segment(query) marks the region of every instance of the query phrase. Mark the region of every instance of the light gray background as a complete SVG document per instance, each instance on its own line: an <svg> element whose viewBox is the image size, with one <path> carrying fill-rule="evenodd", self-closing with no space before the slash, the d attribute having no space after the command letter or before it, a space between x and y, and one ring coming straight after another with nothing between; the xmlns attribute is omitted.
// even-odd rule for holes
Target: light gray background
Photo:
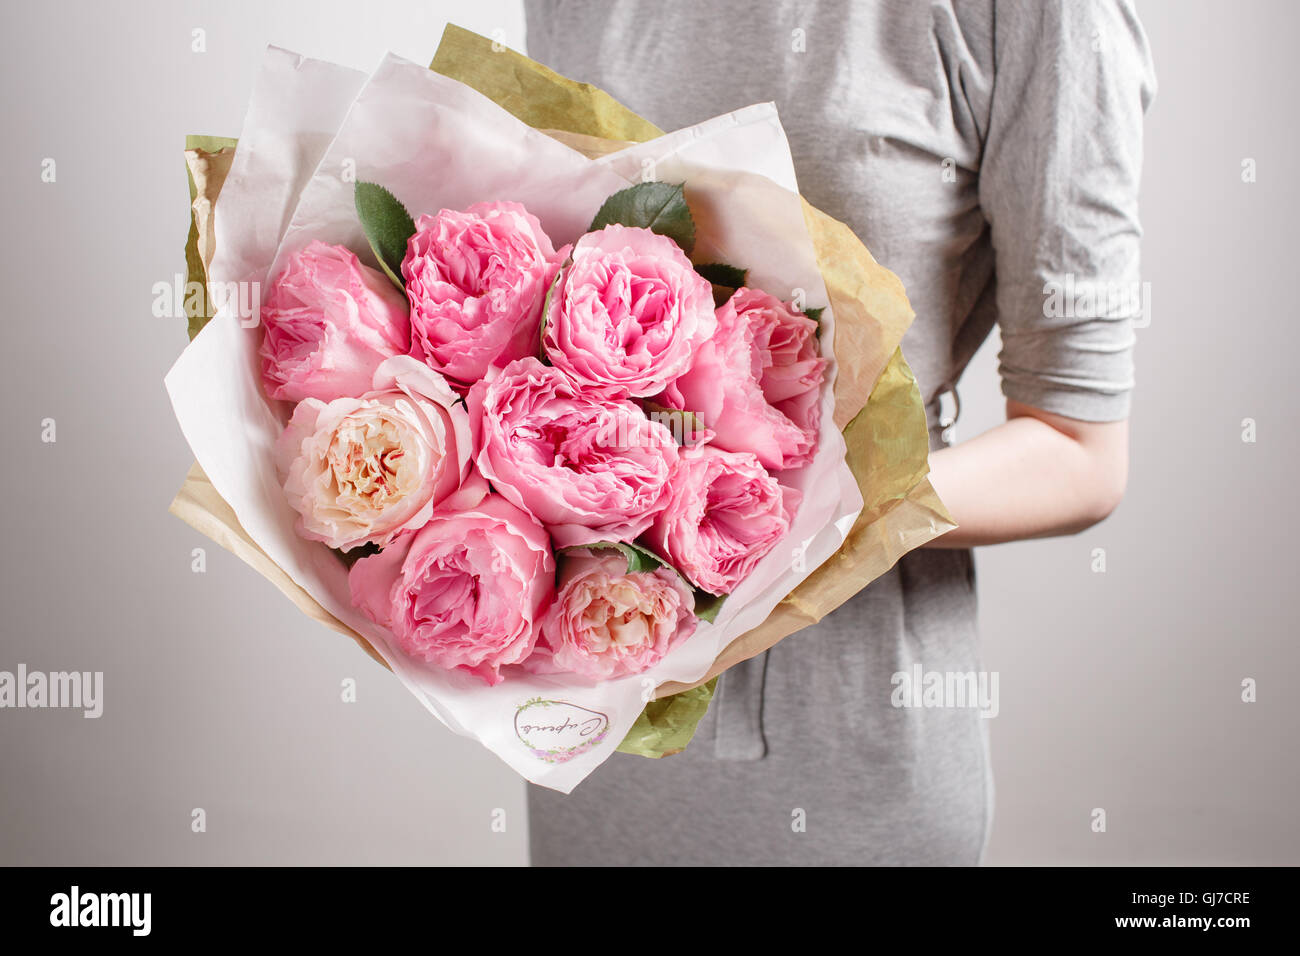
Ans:
<svg viewBox="0 0 1300 956"><path fill-rule="evenodd" d="M151 317L152 286L183 270L186 187L180 151L186 132L237 135L260 52L267 42L364 68L388 50L427 62L447 18L522 48L523 18L517 2L153 3L52 2L6 12L0 43L6 135L0 139L4 345L3 622L0 669L105 671L105 716L89 721L75 711L0 710L0 863L525 863L527 842L522 783L487 751L446 731L393 679L347 641L302 617L270 584L165 512L191 461L160 382L185 340L182 320ZM986 668L1000 672L1001 712L992 725L998 803L988 863L1300 863L1297 652L1295 432L1297 134L1292 117L1300 76L1293 50L1300 14L1290 2L1211 3L1164 0L1139 7L1155 51L1160 90L1150 116L1142 208L1153 323L1140 331L1130 492L1112 519L1077 537L988 548L978 556ZM1001 413L992 341L965 377L959 438L996 424ZM57 420L57 443L40 442L41 419ZM1241 702L1241 680L1258 680L1258 702ZM191 572L192 548L206 548L207 573ZM1256 159L1258 182L1241 182L1241 160ZM57 160L57 183L41 183L41 161ZM1107 810L1107 833L1091 832L1091 810ZM207 833L190 832L194 807L207 811ZM1258 422L1258 442L1241 442L1241 420ZM340 701L343 679L357 680L358 702ZM206 53L191 52L192 29L206 29ZM1094 548L1105 548L1107 572L1092 572ZM491 829L496 810L505 811L506 832Z"/></svg>

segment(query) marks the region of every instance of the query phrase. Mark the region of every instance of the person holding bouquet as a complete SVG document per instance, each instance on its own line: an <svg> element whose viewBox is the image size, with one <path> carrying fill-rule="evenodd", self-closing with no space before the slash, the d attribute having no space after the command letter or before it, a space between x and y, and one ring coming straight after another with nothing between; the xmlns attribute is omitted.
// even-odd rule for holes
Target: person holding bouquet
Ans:
<svg viewBox="0 0 1300 956"><path fill-rule="evenodd" d="M693 3L686 0L526 0L528 54L569 77L595 84L664 129L675 129L759 100L774 100L788 133L802 192L811 203L850 225L881 262L901 277L918 316L902 345L921 388L932 429L931 480L960 527L913 553L831 615L725 674L690 749L660 761L616 753L570 796L529 787L531 848L533 864L976 864L983 855L993 808L986 723L976 709L894 707L892 676L919 664L928 672L980 671L972 547L1080 531L1105 518L1119 503L1126 482L1134 313L1123 305L1052 309L1047 290L1071 283L1102 287L1137 283L1140 233L1137 206L1144 116L1156 84L1145 34L1130 3L939 2ZM1008 420L968 442L946 445L939 405L995 324L1001 331L1000 370Z"/></svg>

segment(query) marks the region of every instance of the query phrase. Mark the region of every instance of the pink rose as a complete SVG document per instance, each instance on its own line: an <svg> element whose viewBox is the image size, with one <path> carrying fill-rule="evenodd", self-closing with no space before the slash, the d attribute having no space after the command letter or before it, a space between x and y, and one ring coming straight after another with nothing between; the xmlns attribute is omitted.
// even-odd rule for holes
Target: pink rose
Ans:
<svg viewBox="0 0 1300 956"><path fill-rule="evenodd" d="M572 249L572 265L566 269L551 298L543 344L552 363L583 386L607 389L613 394L637 397L655 395L689 368L694 351L714 333L715 321L711 285L695 271L682 250L671 240L643 228L612 225L583 236Z"/></svg>
<svg viewBox="0 0 1300 956"><path fill-rule="evenodd" d="M472 508L458 512L438 511L420 531L403 535L378 554L363 558L352 567L349 580L353 603L378 624L391 630L405 653L441 668L464 670L492 686L501 681L500 667L522 662L533 650L537 635L536 625L554 590L555 565L548 536L539 524L500 496L490 494Z"/></svg>
<svg viewBox="0 0 1300 956"><path fill-rule="evenodd" d="M421 528L436 505L467 507L474 504L487 492L486 483L473 469L473 442L466 410L440 375L411 357L403 355L387 360L373 373L372 388L359 398L339 398L327 403L311 397L300 402L276 447L277 465L289 502L299 514L298 530L303 537L346 551L363 544L385 545L401 532Z"/></svg>
<svg viewBox="0 0 1300 956"><path fill-rule="evenodd" d="M537 650L524 666L537 673L571 673L595 680L605 680L643 672L658 663L672 649L696 631L693 595L676 572L663 566L652 572L628 572L626 559L618 552L568 554L563 561L559 589L543 621Z"/></svg>
<svg viewBox="0 0 1300 956"><path fill-rule="evenodd" d="M265 332L260 350L264 388L270 398L297 402L309 397L327 401L346 396L357 396L369 390L376 368L386 359L409 351L410 335L406 303L401 293L383 274L362 264L349 249L315 241L290 257L284 270L272 283L260 311Z"/></svg>
<svg viewBox="0 0 1300 956"><path fill-rule="evenodd" d="M713 444L720 449L752 452L766 468L777 470L801 467L811 461L816 451L821 412L821 385L828 361L818 355L816 322L762 291L741 287L717 312L717 332L697 351L692 368L672 384L661 399L666 406L693 411L714 434Z"/></svg>
<svg viewBox="0 0 1300 956"><path fill-rule="evenodd" d="M411 353L465 387L481 379L489 367L499 367L538 350L542 306L560 259L537 219L515 202L479 203L462 212L443 209L436 216L420 216L401 267L411 308Z"/></svg>
<svg viewBox="0 0 1300 956"><path fill-rule="evenodd" d="M668 503L646 536L653 550L665 557L695 585L714 595L728 595L787 533L800 496L797 490L779 485L752 454L728 452L704 445L682 450L681 459L671 486Z"/></svg>
<svg viewBox="0 0 1300 956"><path fill-rule="evenodd" d="M667 426L650 420L635 403L581 390L564 374L532 357L518 360L469 391L468 400L479 469L501 494L545 523L560 547L606 540L627 542L642 534L666 503L666 488L677 464L678 446Z"/></svg>

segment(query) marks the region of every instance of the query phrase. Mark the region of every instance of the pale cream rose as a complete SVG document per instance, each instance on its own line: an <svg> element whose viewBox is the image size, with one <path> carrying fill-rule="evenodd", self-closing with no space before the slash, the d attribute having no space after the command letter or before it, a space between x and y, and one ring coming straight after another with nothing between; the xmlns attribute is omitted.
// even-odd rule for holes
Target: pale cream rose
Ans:
<svg viewBox="0 0 1300 956"><path fill-rule="evenodd" d="M367 544L385 546L400 532L418 530L430 519L434 506L471 507L486 494L486 483L472 466L472 439L465 409L442 376L407 355L385 361L375 373L373 390L363 396L324 402L309 398L299 404L277 446L277 462L288 500L299 514L299 534L343 551Z"/></svg>

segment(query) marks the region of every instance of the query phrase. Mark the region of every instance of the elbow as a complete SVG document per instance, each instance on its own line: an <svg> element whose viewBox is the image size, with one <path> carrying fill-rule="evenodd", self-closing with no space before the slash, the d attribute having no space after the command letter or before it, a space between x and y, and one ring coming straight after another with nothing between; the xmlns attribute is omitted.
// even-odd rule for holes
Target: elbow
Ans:
<svg viewBox="0 0 1300 956"><path fill-rule="evenodd" d="M1100 524L1117 509L1125 494L1128 476L1128 419L1097 422L1082 421L1047 412L1009 399L1007 406L1008 419L1030 418L1047 426L1047 430L1035 433L1044 440L1050 479L1058 491L1055 500L1055 529L1048 534L1076 534Z"/></svg>
<svg viewBox="0 0 1300 956"><path fill-rule="evenodd" d="M1122 461L1096 470L1088 479L1081 497L1078 518L1070 533L1077 533L1090 529L1110 517L1120 504L1125 494L1127 483L1127 463Z"/></svg>
<svg viewBox="0 0 1300 956"><path fill-rule="evenodd" d="M1122 479L1098 491L1088 515L1088 527L1092 527L1108 518L1119 507L1125 492L1126 482Z"/></svg>

